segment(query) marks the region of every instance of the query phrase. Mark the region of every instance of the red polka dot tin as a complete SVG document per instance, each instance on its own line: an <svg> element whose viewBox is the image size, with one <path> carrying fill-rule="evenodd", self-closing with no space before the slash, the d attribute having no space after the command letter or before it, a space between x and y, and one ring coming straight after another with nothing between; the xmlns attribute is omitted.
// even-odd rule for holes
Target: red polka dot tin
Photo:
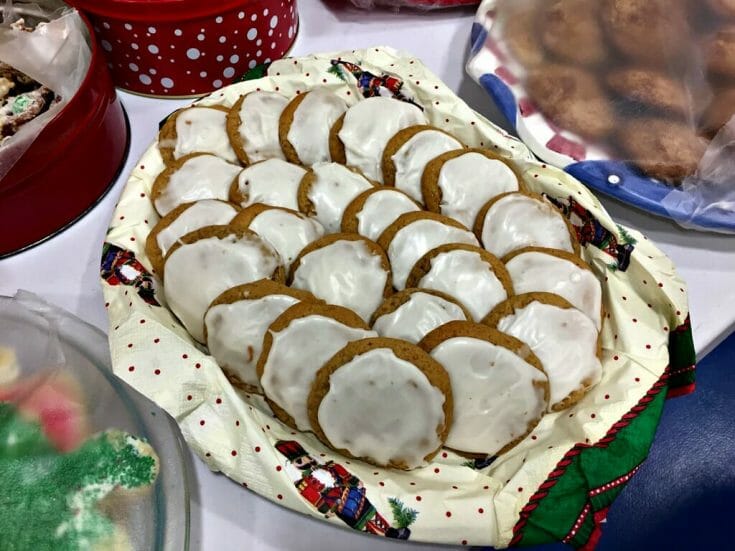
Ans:
<svg viewBox="0 0 735 551"><path fill-rule="evenodd" d="M105 53L116 86L135 93L168 97L201 95L230 84L255 66L281 58L287 53L294 41L298 30L297 0L227 0L219 2L205 2L195 0L71 0L70 4L85 12L92 21L99 42Z"/></svg>

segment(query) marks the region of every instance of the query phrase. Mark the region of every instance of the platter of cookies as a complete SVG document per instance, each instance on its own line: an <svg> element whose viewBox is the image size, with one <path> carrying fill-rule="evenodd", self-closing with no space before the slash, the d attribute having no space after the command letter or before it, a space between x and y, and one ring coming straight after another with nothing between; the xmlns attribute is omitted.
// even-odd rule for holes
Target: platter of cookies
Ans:
<svg viewBox="0 0 735 551"><path fill-rule="evenodd" d="M211 469L288 508L337 525L385 537L438 543L505 546L535 539L546 523L546 542L564 538L565 520L539 502L558 466L576 465L554 479L576 505L566 509L593 531L604 516L588 514L615 497L604 484L622 485L646 456L666 391L691 383L691 370L671 371L689 361L687 292L670 261L640 234L616 225L589 191L564 171L537 162L526 148L465 105L417 59L384 47L275 61L262 78L231 85L176 112L161 123L159 136L135 166L117 205L102 253L101 278L110 320L110 341L115 373L174 417L190 447ZM588 477L574 477L583 460L602 467Z"/></svg>

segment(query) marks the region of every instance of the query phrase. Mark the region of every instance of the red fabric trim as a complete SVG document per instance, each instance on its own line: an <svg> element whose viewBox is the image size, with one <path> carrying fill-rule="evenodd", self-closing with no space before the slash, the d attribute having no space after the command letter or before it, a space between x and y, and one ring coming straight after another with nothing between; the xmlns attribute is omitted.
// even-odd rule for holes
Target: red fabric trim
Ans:
<svg viewBox="0 0 735 551"><path fill-rule="evenodd" d="M696 369L696 364L693 364L688 366L680 368L670 371L670 376L681 373L692 371Z"/></svg>
<svg viewBox="0 0 735 551"><path fill-rule="evenodd" d="M695 391L696 384L693 383L688 385L680 387L674 388L670 388L667 393L667 399L672 398L679 397L691 394Z"/></svg>

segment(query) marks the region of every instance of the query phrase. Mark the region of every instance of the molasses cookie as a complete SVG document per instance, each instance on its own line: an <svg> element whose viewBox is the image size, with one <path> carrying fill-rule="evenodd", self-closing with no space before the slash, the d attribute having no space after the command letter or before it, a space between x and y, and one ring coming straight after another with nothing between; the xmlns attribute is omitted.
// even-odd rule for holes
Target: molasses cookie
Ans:
<svg viewBox="0 0 735 551"><path fill-rule="evenodd" d="M192 153L209 153L232 163L238 163L238 158L230 143L227 132L227 120L228 109L221 106L193 106L176 111L170 115L159 132L158 143L159 150L164 161L168 165L181 158Z"/></svg>
<svg viewBox="0 0 735 551"><path fill-rule="evenodd" d="M604 62L608 57L608 46L599 21L599 5L597 1L581 0L553 0L549 2L544 2L545 6L542 13L543 26L541 32L541 41L546 49L560 59L578 65L598 65Z"/></svg>
<svg viewBox="0 0 735 551"><path fill-rule="evenodd" d="M265 161L257 162L243 169L231 186L229 192L230 201L244 207L258 203L298 210L298 193L299 185L306 172L302 167L279 159L270 159Z"/></svg>
<svg viewBox="0 0 735 551"><path fill-rule="evenodd" d="M287 98L275 92L265 91L254 91L240 97L228 112L226 126L230 141L237 156L243 164L250 164L272 158L285 159L279 140L279 121L282 113L288 102Z"/></svg>
<svg viewBox="0 0 735 551"><path fill-rule="evenodd" d="M399 216L408 212L416 212L421 210L420 206L404 192L388 186L374 186L354 198L347 206L344 211L341 224L342 232L358 233L376 242L385 229L396 220Z"/></svg>
<svg viewBox="0 0 735 551"><path fill-rule="evenodd" d="M605 75L605 81L608 87L620 97L638 106L681 117L687 116L690 112L690 99L682 82L671 77L664 72L646 68L635 67L613 70Z"/></svg>

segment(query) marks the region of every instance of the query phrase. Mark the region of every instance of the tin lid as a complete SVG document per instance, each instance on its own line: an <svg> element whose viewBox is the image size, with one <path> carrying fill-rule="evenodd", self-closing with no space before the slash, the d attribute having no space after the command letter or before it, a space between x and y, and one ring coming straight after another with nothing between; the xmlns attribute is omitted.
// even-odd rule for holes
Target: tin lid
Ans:
<svg viewBox="0 0 735 551"><path fill-rule="evenodd" d="M224 13L231 10L269 2L261 2L250 0L221 0L217 2L203 2L199 0L68 0L69 4L81 10L98 16L102 16L120 20L141 21L148 23L167 22L199 18Z"/></svg>

